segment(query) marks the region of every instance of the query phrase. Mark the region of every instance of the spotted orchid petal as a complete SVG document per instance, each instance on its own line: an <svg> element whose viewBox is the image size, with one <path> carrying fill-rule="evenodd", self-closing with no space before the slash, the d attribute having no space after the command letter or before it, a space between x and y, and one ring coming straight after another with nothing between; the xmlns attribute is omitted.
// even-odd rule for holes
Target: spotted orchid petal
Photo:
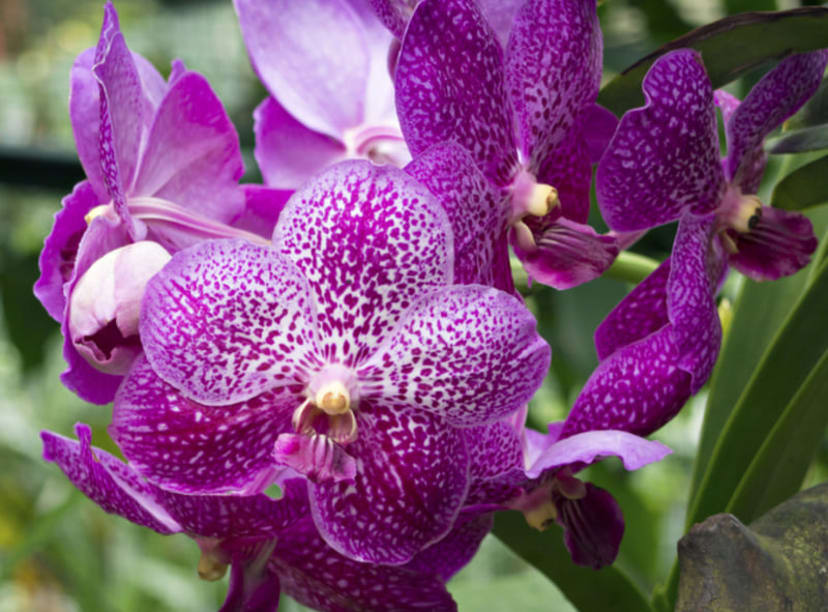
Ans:
<svg viewBox="0 0 828 612"><path fill-rule="evenodd" d="M66 303L64 284L70 280L80 242L87 225L84 218L91 209L98 205L99 201L89 181L83 181L75 186L72 193L63 198L61 210L55 214L52 230L46 238L39 259L40 276L34 286L34 293L52 317L58 321L62 320Z"/></svg>
<svg viewBox="0 0 828 612"><path fill-rule="evenodd" d="M522 440L516 428L504 421L498 421L485 426L470 428L464 430L471 459L470 464L470 488L465 504L466 508L497 507L518 494L517 486L525 481Z"/></svg>
<svg viewBox="0 0 828 612"><path fill-rule="evenodd" d="M441 143L431 147L405 167L405 171L417 179L439 199L447 213L453 230L455 255L454 264L454 282L458 284L483 284L509 292L514 291L511 273L509 269L507 245L504 239L507 224L508 202L489 182L477 167L468 152L457 143Z"/></svg>
<svg viewBox="0 0 828 612"><path fill-rule="evenodd" d="M160 487L185 494L212 494L244 491L250 493L264 489L273 479L276 469L271 458L274 444L280 433L291 431L291 418L294 410L304 400L300 396L301 388L280 387L244 402L220 406L210 406L199 404L182 396L175 388L158 377L145 358L139 358L117 394L110 433L136 470Z"/></svg>
<svg viewBox="0 0 828 612"><path fill-rule="evenodd" d="M484 538L491 530L493 526L493 513L479 514L475 512L462 511L456 520L451 532L447 536L418 553L404 568L416 571L425 575L434 574L441 580L446 582L471 560Z"/></svg>
<svg viewBox="0 0 828 612"><path fill-rule="evenodd" d="M795 55L784 60L775 68L766 74L751 90L726 123L726 132L728 152L726 160L727 179L741 185L746 172L751 175L749 162L758 154L757 149L761 149L764 138L798 110L812 96L819 86L828 63L828 49Z"/></svg>
<svg viewBox="0 0 828 612"><path fill-rule="evenodd" d="M616 307L596 333L596 344L602 361L587 382L567 418L563 435L599 429L616 429L646 436L671 419L689 397L705 383L715 362L721 340L721 330L714 297L726 269L724 255L714 235L715 215L697 217L687 213L680 222L672 256L645 280L642 288L633 292ZM651 309L652 320L648 321L641 309Z"/></svg>
<svg viewBox="0 0 828 612"><path fill-rule="evenodd" d="M594 0L529 0L523 3L516 16L506 51L506 82L511 102L515 110L520 137L520 148L532 172L537 173L547 157L552 154L573 127L583 107L594 102L600 85L602 54L602 39Z"/></svg>
<svg viewBox="0 0 828 612"><path fill-rule="evenodd" d="M609 267L618 255L619 249L615 238L607 235L600 235L591 227L562 217L548 224L541 220L529 224L534 236L534 242L526 249L514 231L510 233L510 240L515 253L532 279L552 287L563 290L585 283L601 276Z"/></svg>
<svg viewBox="0 0 828 612"><path fill-rule="evenodd" d="M244 170L236 131L223 106L204 77L194 72L186 71L172 83L154 114L134 182L128 192L135 195L150 195L170 201L221 222L229 222L243 210L244 197L237 184Z"/></svg>
<svg viewBox="0 0 828 612"><path fill-rule="evenodd" d="M795 273L807 265L817 247L817 240L814 235L812 223L808 218L799 213L763 206L757 224L745 233L728 232L736 244L737 252L729 255L729 263L740 272L757 281L775 280Z"/></svg>
<svg viewBox="0 0 828 612"><path fill-rule="evenodd" d="M317 319L321 353L327 361L353 366L367 359L391 332L402 314L423 292L451 281L453 265L453 239L447 215L438 201L428 190L402 171L389 166L379 167L365 161L347 161L327 170L292 197L281 214L274 232L274 248L291 260L307 279L319 313Z"/></svg>
<svg viewBox="0 0 828 612"><path fill-rule="evenodd" d="M357 472L353 482L319 483L310 485L312 513L319 532L330 546L345 556L360 561L395 565L405 563L427 545L441 538L449 532L468 490L469 460L462 432L451 427L442 419L422 410L413 410L405 406L377 400L360 402L358 418L359 436L346 450L357 462Z"/></svg>
<svg viewBox="0 0 828 612"><path fill-rule="evenodd" d="M254 110L254 129L256 137L255 156L265 182L271 186L281 188L296 188L320 169L344 158L346 151L344 143L326 134L311 130L288 113L274 97L268 97Z"/></svg>
<svg viewBox="0 0 828 612"><path fill-rule="evenodd" d="M367 612L383 612L389 609L418 609L448 612L456 610L456 606L441 580L433 574L410 570L405 567L363 563L346 558L330 549L320 537L310 519L297 523L280 537L268 565L270 571L278 576L284 592L303 604L314 609L332 612L346 610L363 610Z"/></svg>
<svg viewBox="0 0 828 612"><path fill-rule="evenodd" d="M517 298L503 292L480 286L455 286L428 294L414 304L386 345L378 350L361 370L361 393L366 397L378 397L438 415L454 426L472 426L501 418L515 411L528 401L540 385L549 365L550 351L545 341L538 335L534 318Z"/></svg>
<svg viewBox="0 0 828 612"><path fill-rule="evenodd" d="M467 149L486 176L498 185L508 184L517 168L511 113L504 83L503 52L492 30L474 3L466 0L424 0L417 7L403 39L395 74L395 86L397 93L397 110L402 131L413 155L418 155L434 144L454 140Z"/></svg>
<svg viewBox="0 0 828 612"><path fill-rule="evenodd" d="M256 246L242 240L218 240L204 242L176 254L171 262L147 284L141 317L140 334L147 358L158 375L193 400L212 405L236 403L252 398L267 390L304 381L308 370L315 361L314 312L306 281L292 263L272 249Z"/></svg>
<svg viewBox="0 0 828 612"><path fill-rule="evenodd" d="M74 428L79 442L48 431L41 432L44 448L43 454L46 461L55 462L64 472L71 482L107 512L119 515L130 521L163 534L177 533L183 529L164 508L157 489L147 483L125 464L106 452L91 447L91 429L86 425L78 423Z"/></svg>
<svg viewBox="0 0 828 612"><path fill-rule="evenodd" d="M652 227L677 219L686 208L698 214L712 211L717 207L726 187L719 159L719 148L711 85L698 53L690 50L679 50L664 55L654 63L643 82L646 106L625 113L598 168L596 180L597 197L604 219L611 228L618 231L632 231Z"/></svg>
<svg viewBox="0 0 828 612"><path fill-rule="evenodd" d="M269 91L292 116L310 129L339 139L346 129L362 124L365 113L364 102L371 64L371 51L363 35L361 20L345 0L312 0L297 2L286 0L264 3L247 0L234 0L245 42L255 70Z"/></svg>

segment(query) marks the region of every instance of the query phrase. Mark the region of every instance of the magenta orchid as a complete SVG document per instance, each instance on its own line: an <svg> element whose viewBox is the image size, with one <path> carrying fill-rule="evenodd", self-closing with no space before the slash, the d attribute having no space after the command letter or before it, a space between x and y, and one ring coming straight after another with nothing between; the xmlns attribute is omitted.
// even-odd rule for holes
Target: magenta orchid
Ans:
<svg viewBox="0 0 828 612"><path fill-rule="evenodd" d="M241 237L264 243L286 194L252 188L248 194L237 183L243 170L237 135L220 102L204 78L175 61L167 83L144 58L127 50L112 3L106 4L99 45L80 54L72 70L70 112L80 159L87 176L64 201L40 257L41 274L34 291L52 317L62 322L65 341L64 354L70 368L61 376L65 384L85 399L99 404L109 402L136 353L137 304L143 287L133 284L127 293L130 305L117 302L123 294L123 267L136 265L144 282L164 264L158 249L172 252L206 238ZM83 307L114 285L113 302L105 313L99 304L94 312ZM106 254L124 247L116 261L100 262ZM78 283L85 285L72 303ZM137 245L150 240L157 248Z"/></svg>
<svg viewBox="0 0 828 612"><path fill-rule="evenodd" d="M276 501L263 494L248 496L217 496L183 495L164 490L145 481L136 470L102 450L91 446L91 432L88 426L77 425L78 442L47 431L42 432L45 459L56 463L73 483L104 510L162 534L185 533L196 541L201 551L198 571L202 578L212 581L222 577L230 566L230 584L226 600L220 612L272 612L277 610L280 590L314 609L336 611L350 609L380 611L392 609L456 610L455 606L443 583L472 556L480 539L480 521L469 521L457 526L450 535L422 552L406 565L398 567L358 563L335 552L320 537L310 517L306 487L301 479L291 479L284 483L282 497Z"/></svg>
<svg viewBox="0 0 828 612"><path fill-rule="evenodd" d="M146 358L139 358L116 397L112 434L135 468L160 487L188 494L253 493L267 485L279 471L289 468L309 478L312 513L319 532L335 550L357 560L400 564L449 531L467 494L469 459L462 430L511 414L528 400L540 384L549 363L549 348L536 333L534 319L516 297L478 285L453 286L453 237L445 211L428 191L400 170L355 161L340 163L293 195L280 216L270 250L242 241L209 241L180 252L149 282L142 312L140 333Z"/></svg>
<svg viewBox="0 0 828 612"><path fill-rule="evenodd" d="M415 157L433 145L451 140L466 148L488 179L509 197L510 208L490 213L505 216L499 221L509 229L511 244L532 278L558 288L568 288L599 276L613 261L619 250L614 236L600 236L587 225L591 166L603 150L617 122L611 114L595 104L600 77L602 42L594 2L563 0L528 0L516 12L505 53L482 13L471 0L425 0L417 5L405 32L395 74L398 113L405 139Z"/></svg>
<svg viewBox="0 0 828 612"><path fill-rule="evenodd" d="M267 185L284 189L295 189L324 167L341 160L359 158L401 166L411 159L400 131L394 108L394 91L388 68L389 50L392 38L377 19L366 0L322 0L261 2L254 0L235 0L235 6L253 67L270 94L254 112L256 141L255 156Z"/></svg>
<svg viewBox="0 0 828 612"><path fill-rule="evenodd" d="M680 218L672 256L638 286L613 310L596 331L595 342L601 363L586 384L567 419L563 436L598 428L622 429L645 436L669 421L710 376L721 344L721 329L714 299L729 264L757 279L777 278L803 267L816 246L809 221L801 215L762 206L755 194L766 162L762 146L763 138L806 101L818 86L828 58L825 52L793 56L765 76L738 108L734 99L723 94L729 155L720 163L712 87L697 52L681 49L656 60L643 83L648 105L626 113L597 171L599 203L610 226L621 231L635 231Z"/></svg>

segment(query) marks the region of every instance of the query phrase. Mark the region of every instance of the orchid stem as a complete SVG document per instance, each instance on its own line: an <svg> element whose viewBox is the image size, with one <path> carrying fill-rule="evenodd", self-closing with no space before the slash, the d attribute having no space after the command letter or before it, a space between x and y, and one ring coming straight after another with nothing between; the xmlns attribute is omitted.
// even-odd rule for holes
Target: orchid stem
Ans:
<svg viewBox="0 0 828 612"><path fill-rule="evenodd" d="M660 265L660 262L648 257L638 254L626 251L622 251L604 274L604 277L636 284L640 283Z"/></svg>

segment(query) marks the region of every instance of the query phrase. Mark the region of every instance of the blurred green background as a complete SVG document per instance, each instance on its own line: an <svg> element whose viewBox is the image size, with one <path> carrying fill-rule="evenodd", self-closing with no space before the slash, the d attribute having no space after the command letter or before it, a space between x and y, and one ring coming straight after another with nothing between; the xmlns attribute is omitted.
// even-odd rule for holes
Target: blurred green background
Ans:
<svg viewBox="0 0 828 612"><path fill-rule="evenodd" d="M111 408L87 405L62 387L57 377L64 367L59 330L32 295L39 250L62 198L80 178L67 110L69 70L76 55L96 42L102 14L100 0L0 0L0 466L0 612L94 610L98 611L213 610L221 603L227 580L213 584L200 581L195 571L199 550L186 536L163 537L102 512L73 488L55 466L42 462L39 431L46 428L69 436L76 420L92 424L97 444L115 450L104 434ZM127 43L166 74L174 57L205 74L229 110L246 151L249 182L259 179L252 158L252 111L265 94L251 71L230 1L116 1ZM704 390L664 429L653 436L673 447L675 453L659 464L629 475L611 460L590 469L589 479L613 492L623 509L628 525L618 562L647 592L666 576L682 529L691 468L704 405ZM531 422L537 427L562 418L596 363L591 334L597 324L630 287L618 281L602 279L563 294L535 285L527 299L555 353L548 381L532 403ZM664 43L696 27L737 11L794 8L799 2L766 0L607 0L601 7L607 78ZM514 610L570 610L557 589L492 538L487 539L476 559L449 584L463 612L508 607ZM661 259L670 250L671 229L654 232L636 248ZM806 485L828 479L828 449L825 444ZM740 281L735 275L727 285L724 296L731 295ZM284 610L302 609L291 602L284 602Z"/></svg>

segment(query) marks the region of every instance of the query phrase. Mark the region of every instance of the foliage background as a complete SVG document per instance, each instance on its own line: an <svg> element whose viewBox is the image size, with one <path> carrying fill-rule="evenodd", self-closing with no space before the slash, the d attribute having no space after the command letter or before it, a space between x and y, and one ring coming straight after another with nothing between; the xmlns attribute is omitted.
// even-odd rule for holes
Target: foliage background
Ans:
<svg viewBox="0 0 828 612"><path fill-rule="evenodd" d="M201 583L194 570L199 556L195 544L183 535L163 537L104 513L75 490L55 466L42 462L39 431L47 428L68 436L76 420L92 424L97 445L116 451L105 433L111 408L87 405L62 387L57 377L63 368L58 328L31 294L37 274L37 256L59 202L80 177L67 110L69 70L76 55L96 42L102 13L100 0L0 0L0 612L94 610L119 612L216 609L226 589L226 579L216 584ZM265 94L250 69L230 1L119 0L116 4L127 43L166 74L175 56L206 75L231 114L247 154L247 182L259 180L252 158L252 110ZM617 563L647 592L666 578L680 536L705 399L704 389L671 424L653 436L675 449L670 458L631 475L611 461L592 468L588 479L612 491L623 508L628 527ZM562 417L597 362L591 340L594 327L630 287L618 281L603 279L564 293L537 286L528 291L528 301L555 353L548 381L531 405L531 421L537 428ZM791 0L609 0L599 9L605 37L605 79L666 42L702 24L743 10L777 10L801 5ZM506 605L521 611L572 609L554 585L507 550L498 540L488 537L476 559L448 585L463 611L490 610ZM672 228L654 231L636 248L660 260L670 251ZM828 480L828 444L823 444L804 486ZM732 298L742 280L735 273L724 290ZM749 75L732 90L742 94L757 76ZM772 183L780 157L765 178ZM285 611L302 609L292 602L284 602Z"/></svg>

